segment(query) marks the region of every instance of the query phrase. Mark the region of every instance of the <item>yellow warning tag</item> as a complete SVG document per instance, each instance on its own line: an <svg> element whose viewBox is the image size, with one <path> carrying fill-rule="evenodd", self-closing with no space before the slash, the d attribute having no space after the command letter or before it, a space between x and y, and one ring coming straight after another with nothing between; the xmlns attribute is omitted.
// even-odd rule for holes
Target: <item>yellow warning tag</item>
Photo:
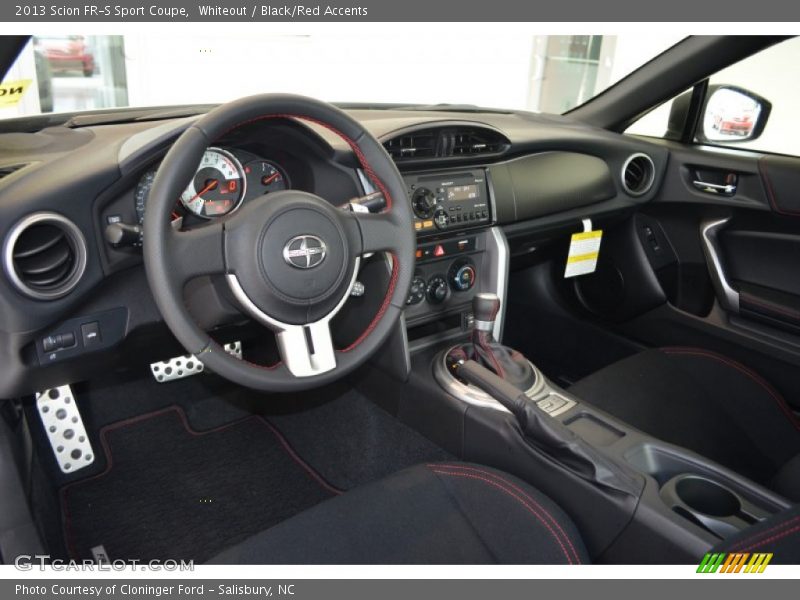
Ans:
<svg viewBox="0 0 800 600"><path fill-rule="evenodd" d="M583 221L585 232L572 234L564 277L568 278L593 273L596 269L602 237L602 230L591 231L591 221L587 219Z"/></svg>
<svg viewBox="0 0 800 600"><path fill-rule="evenodd" d="M25 80L19 80L0 84L0 108L10 107L16 105L22 98L32 81L30 78Z"/></svg>

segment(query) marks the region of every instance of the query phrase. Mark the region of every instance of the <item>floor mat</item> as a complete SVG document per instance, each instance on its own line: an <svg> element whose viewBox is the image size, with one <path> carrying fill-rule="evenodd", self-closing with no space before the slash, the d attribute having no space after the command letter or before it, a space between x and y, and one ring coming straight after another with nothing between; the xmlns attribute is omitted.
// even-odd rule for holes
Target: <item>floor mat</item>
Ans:
<svg viewBox="0 0 800 600"><path fill-rule="evenodd" d="M204 432L192 431L181 408L172 407L105 427L100 434L108 465L104 473L64 486L61 493L65 541L70 555L75 558L92 558L92 548L102 546L109 559L191 559L201 563L223 549L339 493L297 456L280 433L261 417L255 416Z"/></svg>
<svg viewBox="0 0 800 600"><path fill-rule="evenodd" d="M284 435L295 450L332 484L341 489L348 490L382 478L401 470L421 463L451 461L455 457L378 407L354 388L323 404L304 411L281 415L272 415L267 418Z"/></svg>

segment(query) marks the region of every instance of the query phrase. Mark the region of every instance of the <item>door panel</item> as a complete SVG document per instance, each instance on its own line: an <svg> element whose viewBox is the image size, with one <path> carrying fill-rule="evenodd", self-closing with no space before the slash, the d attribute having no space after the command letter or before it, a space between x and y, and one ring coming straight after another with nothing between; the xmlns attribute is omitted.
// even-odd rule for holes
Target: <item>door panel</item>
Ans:
<svg viewBox="0 0 800 600"><path fill-rule="evenodd" d="M678 345L700 346L723 353L744 363L769 378L795 408L800 408L800 193L800 159L766 156L751 152L694 146L661 141L671 154L665 181L656 199L642 208L635 221L639 239L667 299L666 304L621 323L606 324L649 346Z"/></svg>

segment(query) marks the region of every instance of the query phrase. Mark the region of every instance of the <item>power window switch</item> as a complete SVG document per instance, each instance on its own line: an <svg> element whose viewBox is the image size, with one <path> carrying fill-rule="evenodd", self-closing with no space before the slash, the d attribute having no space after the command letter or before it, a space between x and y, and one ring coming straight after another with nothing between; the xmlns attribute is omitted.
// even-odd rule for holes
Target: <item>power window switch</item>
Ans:
<svg viewBox="0 0 800 600"><path fill-rule="evenodd" d="M99 325L97 321L81 324L81 333L83 342L83 346L89 348L102 342Z"/></svg>

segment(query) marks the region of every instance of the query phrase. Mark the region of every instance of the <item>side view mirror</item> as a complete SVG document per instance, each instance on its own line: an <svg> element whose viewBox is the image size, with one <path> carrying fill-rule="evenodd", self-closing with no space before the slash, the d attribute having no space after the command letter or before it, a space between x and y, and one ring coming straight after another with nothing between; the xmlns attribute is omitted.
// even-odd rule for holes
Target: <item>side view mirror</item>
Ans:
<svg viewBox="0 0 800 600"><path fill-rule="evenodd" d="M772 108L771 102L744 88L728 85L712 85L707 88L706 98L696 135L698 142L741 142L756 139L763 131Z"/></svg>

